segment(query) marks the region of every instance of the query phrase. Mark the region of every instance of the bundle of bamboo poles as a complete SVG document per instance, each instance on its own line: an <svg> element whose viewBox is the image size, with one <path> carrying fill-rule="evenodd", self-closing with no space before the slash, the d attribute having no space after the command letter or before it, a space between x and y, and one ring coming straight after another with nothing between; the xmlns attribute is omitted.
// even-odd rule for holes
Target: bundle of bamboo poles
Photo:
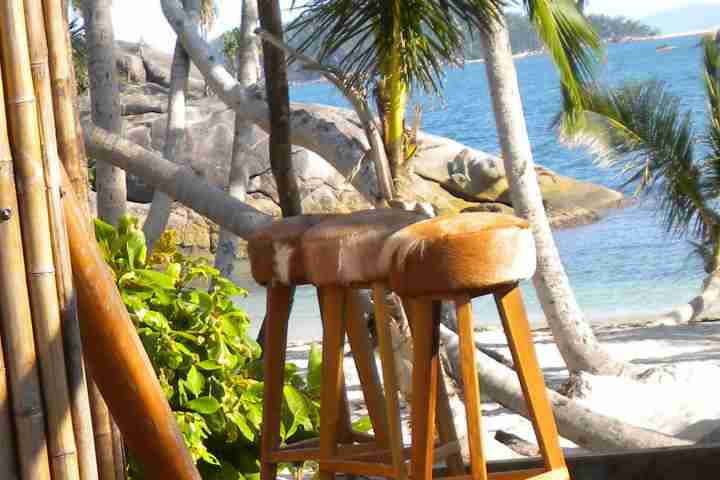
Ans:
<svg viewBox="0 0 720 480"><path fill-rule="evenodd" d="M45 480L118 480L124 476L117 449L103 440L97 419L107 413L92 411L84 361L130 447L135 451L148 478L198 479L198 474L112 278L93 237L87 206L87 185L84 152L75 99L72 62L64 0L0 0L0 479Z"/></svg>

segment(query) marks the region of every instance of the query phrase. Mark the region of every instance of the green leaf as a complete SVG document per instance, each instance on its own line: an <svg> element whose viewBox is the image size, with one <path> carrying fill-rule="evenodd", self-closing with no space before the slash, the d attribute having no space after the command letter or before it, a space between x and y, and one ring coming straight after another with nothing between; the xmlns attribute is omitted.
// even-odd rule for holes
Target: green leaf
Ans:
<svg viewBox="0 0 720 480"><path fill-rule="evenodd" d="M128 233L126 247L128 255L128 263L131 268L142 268L145 266L147 254L147 250L145 236L141 230L133 230Z"/></svg>
<svg viewBox="0 0 720 480"><path fill-rule="evenodd" d="M227 415L227 416L238 428L244 437L251 443L255 441L255 435L254 433L248 424L246 418L242 414L236 413L232 413Z"/></svg>
<svg viewBox="0 0 720 480"><path fill-rule="evenodd" d="M307 380L310 390L314 393L319 394L321 383L322 352L317 343L313 343L310 349L308 359L308 367Z"/></svg>
<svg viewBox="0 0 720 480"><path fill-rule="evenodd" d="M138 314L140 321L145 324L159 330L169 330L170 326L168 320L162 313L154 311L148 310L142 314Z"/></svg>
<svg viewBox="0 0 720 480"><path fill-rule="evenodd" d="M206 415L210 415L216 412L220 409L221 405L216 399L212 397L207 396L205 397L201 397L191 401L185 404L184 407L199 413Z"/></svg>
<svg viewBox="0 0 720 480"><path fill-rule="evenodd" d="M186 387L197 397L201 394L205 386L205 379L203 375L193 366L189 371L186 380Z"/></svg>
<svg viewBox="0 0 720 480"><path fill-rule="evenodd" d="M175 280L170 276L162 272L146 269L138 269L133 272L137 275L135 281L139 284L146 287L170 290L175 288Z"/></svg>
<svg viewBox="0 0 720 480"><path fill-rule="evenodd" d="M373 427L371 420L369 416L364 416L352 423L352 426L355 431L362 432L369 432Z"/></svg>
<svg viewBox="0 0 720 480"><path fill-rule="evenodd" d="M312 424L310 420L308 407L304 397L297 389L290 385L284 385L283 390L283 394L289 410L294 418L294 423L301 425L307 430L312 430Z"/></svg>
<svg viewBox="0 0 720 480"><path fill-rule="evenodd" d="M213 360L205 360L198 363L197 366L201 369L208 371L212 371L217 370L224 368L224 366L217 362Z"/></svg>

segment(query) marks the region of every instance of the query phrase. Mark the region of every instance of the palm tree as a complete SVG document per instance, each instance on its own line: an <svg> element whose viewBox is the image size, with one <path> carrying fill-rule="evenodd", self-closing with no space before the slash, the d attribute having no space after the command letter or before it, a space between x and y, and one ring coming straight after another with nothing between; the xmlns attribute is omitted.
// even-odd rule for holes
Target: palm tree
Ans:
<svg viewBox="0 0 720 480"><path fill-rule="evenodd" d="M720 209L717 203L720 186L720 50L712 36L703 39L703 72L705 92L707 99L707 126L701 129L694 126L690 112L682 109L680 100L669 93L665 85L656 81L641 83L627 83L615 89L595 86L587 92L588 101L583 114L562 133L567 141L587 146L602 165L619 167L625 178L625 185L635 185L637 195L651 196L656 200L662 223L668 233L690 239L695 251L702 256L707 274L702 294L689 303L661 317L661 321L678 323L697 319L720 294Z"/></svg>
<svg viewBox="0 0 720 480"><path fill-rule="evenodd" d="M290 31L304 34L299 51L317 50L317 58L320 63L327 63L335 56L341 56L337 67L362 91L374 90L382 123L383 138L394 180L398 179L412 146L405 140L405 113L409 90L414 87L420 87L428 93L440 93L445 63L457 64L462 57L464 38L462 24L473 29L488 30L492 20L500 15L504 0L454 0L444 1L418 0L375 0L360 2L349 0L310 0L301 6L305 10L290 27Z"/></svg>
<svg viewBox="0 0 720 480"><path fill-rule="evenodd" d="M538 295L562 356L571 371L588 371L594 373L619 374L625 366L612 360L599 343L577 304L554 242L537 181L502 7L507 3L503 0L407 0L354 2L350 0L309 0L303 7L305 11L290 28L297 32L310 32L301 44L302 51L317 48L320 62L340 54L338 67L362 86L374 83L381 99L379 111L384 127L384 142L396 182L407 154L402 141L404 132L403 119L408 87L419 86L430 92L439 92L441 76L445 63L457 63L464 45L461 24L478 33L484 45L488 78L506 170L516 213L531 222L538 251L538 272L534 279ZM579 11L574 0L523 0L523 6L555 63L560 75L568 121L572 121L583 105L582 85L591 81L600 45L599 39Z"/></svg>

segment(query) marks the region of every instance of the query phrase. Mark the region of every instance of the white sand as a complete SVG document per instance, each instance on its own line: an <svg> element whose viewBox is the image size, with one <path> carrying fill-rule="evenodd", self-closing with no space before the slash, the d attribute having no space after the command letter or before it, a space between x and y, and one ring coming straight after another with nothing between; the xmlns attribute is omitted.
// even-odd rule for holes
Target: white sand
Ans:
<svg viewBox="0 0 720 480"><path fill-rule="evenodd" d="M579 400L592 410L620 418L627 422L695 441L720 426L720 404L717 400L720 375L720 322L678 326L649 327L624 325L597 327L596 334L614 358L630 362L639 367L654 368L653 373L642 383L622 379L585 376L587 398ZM530 422L484 397L483 410L483 427L488 460L513 458L519 455L493 439L495 432L501 430L517 435L535 443ZM549 387L556 388L567 379L568 373L547 328L535 331L537 353ZM345 355L345 371L354 420L366 414L352 358ZM477 333L477 340L487 347L509 356L504 336L500 329L489 329ZM302 369L306 368L306 360L309 344L296 344L291 346L288 357ZM465 419L460 405L457 405L456 425L461 436L465 433ZM405 441L409 443L408 413L405 409ZM577 447L563 438L563 446L569 448Z"/></svg>

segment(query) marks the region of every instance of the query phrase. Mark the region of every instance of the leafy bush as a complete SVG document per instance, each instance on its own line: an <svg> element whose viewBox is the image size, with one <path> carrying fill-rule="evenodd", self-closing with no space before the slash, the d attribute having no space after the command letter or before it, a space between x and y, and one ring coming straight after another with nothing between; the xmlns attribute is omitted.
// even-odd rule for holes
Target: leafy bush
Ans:
<svg viewBox="0 0 720 480"><path fill-rule="evenodd" d="M247 294L201 259L189 258L177 251L174 232L165 232L152 253L148 256L144 236L135 218L123 217L117 229L101 221L96 221L96 236L107 262L112 269L123 299L148 354L188 446L204 478L221 480L253 478L259 475L259 433L261 429L263 387L259 345L247 335L249 319L232 299ZM314 346L311 351L307 378L302 378L293 364L286 364L281 437L283 441L295 441L317 435L319 416L320 353ZM131 473L134 478L142 478L139 466L131 461Z"/></svg>

